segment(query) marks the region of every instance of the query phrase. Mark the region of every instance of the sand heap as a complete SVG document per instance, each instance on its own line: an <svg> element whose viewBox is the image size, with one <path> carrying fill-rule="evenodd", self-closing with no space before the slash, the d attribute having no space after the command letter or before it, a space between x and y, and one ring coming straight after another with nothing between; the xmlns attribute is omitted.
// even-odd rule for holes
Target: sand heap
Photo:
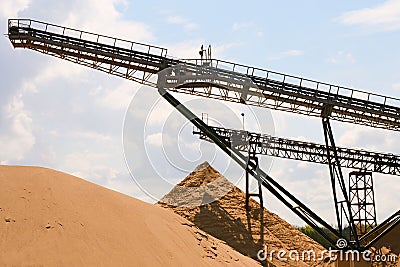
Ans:
<svg viewBox="0 0 400 267"><path fill-rule="evenodd" d="M207 163L203 163L201 166L191 173L181 182L177 185L177 189L183 186L191 187L195 187L207 184L217 179L219 180L224 179L224 184L230 184L231 190L223 197L211 203L205 205L192 207L182 206L175 207L165 204L173 202L172 200L177 198L177 203L183 203L182 197L175 188L157 204L173 210L177 213L195 224L201 229L215 237L225 241L229 245L243 254L256 259L257 252L266 245L269 252L273 250L277 251L284 249L286 251L295 250L301 252L305 250L313 250L318 253L325 249L319 244L267 209L261 210L259 203L251 199L249 204L250 208L249 213L246 213L245 204L245 193L233 185L217 171ZM316 265L320 266L326 264L322 262L304 261L295 262L293 261L281 262L274 258L272 264L278 266L309 266ZM214 194L209 188L204 193L204 198L208 198ZM260 219L263 211L264 225L262 229ZM260 235L262 230L264 233L263 238Z"/></svg>
<svg viewBox="0 0 400 267"><path fill-rule="evenodd" d="M208 235L186 220L170 211L138 200L57 171L35 167L20 167L0 166L0 266L227 266L258 266L257 262L240 254L222 242Z"/></svg>
<svg viewBox="0 0 400 267"><path fill-rule="evenodd" d="M375 246L379 248L380 247L386 247L388 248L396 254L400 254L400 224L399 224L396 226L391 230L386 235L376 242Z"/></svg>
<svg viewBox="0 0 400 267"><path fill-rule="evenodd" d="M385 257L385 259L389 259L385 263L379 262L381 263L374 263L373 267L400 267L400 223L388 232L388 233L378 240L370 250L374 253L372 257L379 254L379 257Z"/></svg>

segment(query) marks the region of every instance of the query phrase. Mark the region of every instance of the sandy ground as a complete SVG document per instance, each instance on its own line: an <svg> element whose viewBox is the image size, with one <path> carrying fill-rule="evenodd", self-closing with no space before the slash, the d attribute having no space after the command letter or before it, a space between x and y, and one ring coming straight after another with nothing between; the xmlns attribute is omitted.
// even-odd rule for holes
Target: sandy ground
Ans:
<svg viewBox="0 0 400 267"><path fill-rule="evenodd" d="M276 250L274 251L284 250L288 252L292 250L296 250L300 253L306 250L312 250L319 254L324 248L319 244L299 231L277 215L265 209L261 210L258 202L250 198L250 211L246 213L245 204L245 193L233 185L216 170L205 162L201 168L200 166L182 181L157 204L174 211L178 214L196 224L199 228L212 235L220 239L225 241L232 247L243 254L252 258L257 259L257 252L266 247L269 251ZM212 197L218 194L222 190L213 186L209 186L202 195L191 195L192 200L186 202L181 198L188 197L183 195L180 187L184 186L191 187L208 184L218 180L218 184L222 184L221 179L225 180L226 186L231 189L225 196L209 204L200 206L188 207L183 206L179 207L175 207L163 204L162 201L168 203L197 203L199 199L206 197ZM320 261L291 261L283 262L276 259L275 253L271 262L267 259L272 265L281 266L327 266L330 264ZM260 218L264 218L262 226Z"/></svg>
<svg viewBox="0 0 400 267"><path fill-rule="evenodd" d="M0 266L228 266L258 266L255 261L238 253L221 241L200 230L192 223L168 210L141 201L63 173L45 168L0 166Z"/></svg>
<svg viewBox="0 0 400 267"><path fill-rule="evenodd" d="M245 204L245 193L231 183L206 162L199 166L156 204L173 211L197 225L202 230L224 241L244 255L257 259L256 255L260 248L267 248L269 252L281 250L288 251L295 250L301 253L308 250L313 250L318 256L325 249L319 244L267 209L261 209L259 203L250 199L250 210L246 213ZM286 263L276 259L276 253L274 258L263 261L263 265L274 266L324 266L347 267L363 267L367 266L382 267L400 267L399 258L394 262L361 262L338 261L334 262L327 257L320 261L308 260L291 261L290 257ZM374 253L371 258L376 254L397 255L400 243L400 225L376 244L379 250L371 249ZM211 203L202 205L205 201L216 200ZM192 190L184 190L185 186ZM202 190L193 190L200 187Z"/></svg>
<svg viewBox="0 0 400 267"><path fill-rule="evenodd" d="M400 224L395 227L386 235L378 241L375 245L377 247L388 247L393 253L400 254Z"/></svg>

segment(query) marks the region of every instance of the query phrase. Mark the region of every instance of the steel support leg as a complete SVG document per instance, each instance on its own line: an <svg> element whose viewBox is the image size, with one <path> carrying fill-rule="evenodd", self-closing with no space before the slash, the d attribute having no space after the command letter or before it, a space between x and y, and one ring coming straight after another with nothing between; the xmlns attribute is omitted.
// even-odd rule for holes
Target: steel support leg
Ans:
<svg viewBox="0 0 400 267"><path fill-rule="evenodd" d="M262 183L257 180L258 186L258 192L254 193L250 193L250 182L249 182L251 174L250 171L255 170L259 168L259 163L258 159L256 155L256 150L258 143L250 141L249 143L248 160L246 168L246 197L245 204L248 226L249 232L252 233L252 228L251 217L255 218L258 214L260 224L259 239L258 243L261 249L263 249L264 243L264 211L262 191ZM249 202L251 196L258 197L260 206L257 214L257 210L250 211Z"/></svg>
<svg viewBox="0 0 400 267"><path fill-rule="evenodd" d="M250 193L250 188L249 181L250 175L249 171L252 170L249 168L255 168L250 166L255 166L257 169L259 165L258 161L258 157L257 159L256 154L255 148L254 150L251 148L255 146L251 144L250 143L250 148L248 162L246 170L246 199L245 203L246 211L249 211L249 200L251 196L254 196L259 198L260 204L260 208L263 209L263 204L262 189L262 185L260 181L258 181L258 192L256 193ZM254 164L250 164L250 162L252 163Z"/></svg>
<svg viewBox="0 0 400 267"><path fill-rule="evenodd" d="M251 162L247 164L249 158L242 154L236 149L232 147L230 142L218 134L210 127L206 124L163 88L161 85L158 89L159 94L174 107L196 127L201 131L235 162L245 170L248 169L246 165L250 165L249 173L256 179L270 192L287 207L309 225L334 247L339 248L337 245L337 239L342 238L347 239L329 224L321 218L303 203L288 191L275 180L267 174L260 168L253 167ZM349 243L349 248L354 248L353 244ZM321 227L325 227L324 231Z"/></svg>
<svg viewBox="0 0 400 267"><path fill-rule="evenodd" d="M330 175L336 214L339 231L340 234L343 234L343 219L342 212L344 212L345 217L352 236L354 236L354 242L356 247L359 248L360 246L357 234L357 230L354 221L351 210L351 206L347 192L346 187L340 165L332 130L327 113L323 112L322 120L324 135L327 151L327 155L329 166ZM338 201L338 192L340 192L344 200ZM337 189L337 183L340 186Z"/></svg>
<svg viewBox="0 0 400 267"><path fill-rule="evenodd" d="M377 226L374 191L373 186L372 172L360 171L354 171L349 174L349 194L350 202L352 210L352 216L357 228L357 235L358 239ZM351 239L354 240L355 236L351 235Z"/></svg>

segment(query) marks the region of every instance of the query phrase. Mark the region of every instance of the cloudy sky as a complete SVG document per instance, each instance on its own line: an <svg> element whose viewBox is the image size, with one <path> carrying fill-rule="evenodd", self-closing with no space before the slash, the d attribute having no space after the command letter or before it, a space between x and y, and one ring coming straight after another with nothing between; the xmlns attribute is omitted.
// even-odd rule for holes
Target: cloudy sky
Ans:
<svg viewBox="0 0 400 267"><path fill-rule="evenodd" d="M162 46L168 49L168 55L181 58L196 58L201 44L213 46L213 57L400 98L400 37L400 0L378 1L374 0L325 2L317 1L240 1L234 4L230 1L150 1L104 0L55 1L45 0L1 0L0 5L0 30L7 33L7 18L30 18L126 39ZM1 79L0 102L0 164L45 166L67 172L104 186L150 202L166 193L200 163L207 160L232 181L242 186L242 171L211 144L201 142L191 135L191 126L158 97L156 90L103 73L28 50L14 50L5 36L0 39ZM238 128L242 127L240 113L245 112L245 129L274 134L280 136L322 143L323 139L320 119L195 98L182 95L175 95L200 115L204 111L215 124ZM330 223L335 223L327 166L277 159L263 159L263 168ZM346 123L333 123L337 145L361 148L400 154L399 134ZM398 177L375 174L375 183L378 218L380 222L398 209L400 185ZM265 206L294 224L303 224L268 193L264 192Z"/></svg>

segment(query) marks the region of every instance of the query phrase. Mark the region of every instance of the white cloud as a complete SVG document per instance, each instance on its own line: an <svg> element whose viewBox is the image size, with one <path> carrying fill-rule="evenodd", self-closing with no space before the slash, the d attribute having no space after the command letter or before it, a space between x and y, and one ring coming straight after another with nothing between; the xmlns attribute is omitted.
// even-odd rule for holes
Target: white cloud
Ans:
<svg viewBox="0 0 400 267"><path fill-rule="evenodd" d="M264 31L263 27L260 27L260 25L255 23L252 21L249 21L245 22L234 22L231 27L232 32L245 32L255 36L259 38L264 36Z"/></svg>
<svg viewBox="0 0 400 267"><path fill-rule="evenodd" d="M298 136L294 139L296 140L304 142L312 142L312 140L308 140L310 139L306 137L301 135L302 136Z"/></svg>
<svg viewBox="0 0 400 267"><path fill-rule="evenodd" d="M107 184L109 180L112 180L116 178L119 172L114 168L104 163L111 157L105 153L98 153L87 151L82 152L76 152L65 155L65 160L63 164L63 168L67 171L76 176L98 183L103 184Z"/></svg>
<svg viewBox="0 0 400 267"><path fill-rule="evenodd" d="M381 222L398 210L398 206L394 203L399 203L400 199L400 195L398 193L400 190L400 183L398 183L399 176L394 176L378 174L373 173L374 185L374 190L377 214L379 224Z"/></svg>
<svg viewBox="0 0 400 267"><path fill-rule="evenodd" d="M145 112L141 113L145 119L146 117L146 126L157 126L161 127L172 113L174 110L174 108L160 98L159 98L157 102L155 102L155 105L148 109L147 110L141 110ZM140 110L136 110L133 112L140 112Z"/></svg>
<svg viewBox="0 0 400 267"><path fill-rule="evenodd" d="M134 196L139 199L150 203L155 203L154 199L145 194L142 189L140 189L137 185L127 173L119 173L118 175L118 179L110 179L107 184L106 187L112 190L114 190L127 195Z"/></svg>
<svg viewBox="0 0 400 267"><path fill-rule="evenodd" d="M5 110L5 125L4 129L0 134L0 147L1 145L0 155L1 159L5 161L11 162L15 160L20 160L24 159L25 155L32 149L35 144L36 140L33 130L33 123L32 119L30 115L24 108L24 103L21 96L15 96L11 101Z"/></svg>
<svg viewBox="0 0 400 267"><path fill-rule="evenodd" d="M185 29L190 30L194 30L200 27L199 26L197 23L189 22L191 23L186 23L184 26Z"/></svg>
<svg viewBox="0 0 400 267"><path fill-rule="evenodd" d="M251 22L235 22L232 26L232 31L233 31L236 32L234 31L244 30L250 27L253 23Z"/></svg>
<svg viewBox="0 0 400 267"><path fill-rule="evenodd" d="M128 105L134 92L138 85L132 82L114 79L106 74L70 62L44 55L28 56L34 52L18 50L14 64L22 65L29 61L23 73L21 73L7 85L15 91L10 94L16 96L0 112L0 160L1 164L34 164L62 170L104 186L109 186L116 182L122 188L132 180L120 181L121 174L126 172L120 140L123 111ZM134 41L147 43L155 39L146 24L125 19L120 11L127 2L118 0L89 0L85 1L60 1L61 8L54 8L49 16L43 19L49 19L52 23ZM9 17L16 16L22 10L34 18L39 10L44 11L46 1L33 1L28 7L28 1L8 1L0 0L0 17L5 16ZM59 113L67 115L60 119ZM7 11L7 5L13 8Z"/></svg>
<svg viewBox="0 0 400 267"><path fill-rule="evenodd" d="M304 51L295 49L293 49L291 50L286 51L279 53L279 54L268 57L268 60L277 60L289 57L298 56L300 56L304 54Z"/></svg>
<svg viewBox="0 0 400 267"><path fill-rule="evenodd" d="M264 32L263 31L259 31L255 34L259 37L263 37L264 36Z"/></svg>
<svg viewBox="0 0 400 267"><path fill-rule="evenodd" d="M328 58L327 60L329 63L336 64L350 63L354 63L355 61L354 57L353 56L350 52L340 51L338 51L335 55Z"/></svg>
<svg viewBox="0 0 400 267"><path fill-rule="evenodd" d="M400 90L400 83L396 83L392 85L392 88L398 90Z"/></svg>
<svg viewBox="0 0 400 267"><path fill-rule="evenodd" d="M109 135L107 135L92 131L78 131L70 133L70 136L75 137L80 139L83 138L92 140L100 142L107 142L112 141L112 137Z"/></svg>
<svg viewBox="0 0 400 267"><path fill-rule="evenodd" d="M272 110L271 113L272 113L275 130L276 134L281 134L287 131L288 127L288 117L283 112L275 111L277 110Z"/></svg>
<svg viewBox="0 0 400 267"><path fill-rule="evenodd" d="M296 56L303 55L304 53L304 51L300 50L288 50L290 51L286 51L282 53L282 55L287 56Z"/></svg>
<svg viewBox="0 0 400 267"><path fill-rule="evenodd" d="M161 133L161 132L159 133L151 134L147 136L146 135L145 142L148 144L159 147L170 146L174 145L176 142L166 133Z"/></svg>
<svg viewBox="0 0 400 267"><path fill-rule="evenodd" d="M146 24L140 22L128 21L123 20L120 12L116 8L116 4L124 4L126 1L114 0L89 0L85 1L81 1L71 9L67 18L62 24L74 28L81 29L86 31L98 33L110 36L139 42L150 41L154 39L154 37Z"/></svg>
<svg viewBox="0 0 400 267"><path fill-rule="evenodd" d="M200 58L199 53L200 47L204 42L204 40L199 39L193 40L192 38L192 40L171 44L168 45L168 54L173 55L174 57L186 59L187 58L193 59L194 58Z"/></svg>
<svg viewBox="0 0 400 267"><path fill-rule="evenodd" d="M30 4L30 0L3 0L1 1L0 2L0 17L7 18L16 18L18 17L18 13L28 8L29 4Z"/></svg>
<svg viewBox="0 0 400 267"><path fill-rule="evenodd" d="M346 125L342 126L345 130L339 137L336 146L347 147L365 149L373 151L400 154L400 145L397 140L398 140L398 133L382 129L374 129L369 127L365 127L357 125Z"/></svg>
<svg viewBox="0 0 400 267"><path fill-rule="evenodd" d="M94 70L61 60L42 55L35 58L35 71L24 70L13 82L12 87L20 89L13 93L17 95L4 110L0 128L1 164L36 164L39 158L51 167L67 171L86 179L115 188L126 193L144 196L125 175L122 157L118 158L118 153L122 153L119 134L122 110L128 105L137 85L131 81L122 82L111 79L108 74L92 75ZM111 0L71 1L64 5L65 9L53 9L51 22L62 25L126 39L145 42L157 40L145 23L128 21L123 18L132 14L122 14L117 5L127 5L127 1ZM290 185L290 189L308 202L328 199L329 189L329 178L326 171L323 177L314 171L313 166L302 163L294 162L275 169L274 178L283 178L287 181L294 180ZM199 49L204 40L197 39L184 42L171 44L169 54L185 58L199 58ZM29 6L29 1L15 0L16 1L2 0L0 4L0 16L17 16L21 10L27 9L27 14L36 15ZM173 109L168 104L155 109L154 116L150 116L147 127L151 126L152 133L162 131L161 127ZM143 140L136 133L143 133L143 128L136 125L135 135L131 135L134 142L129 148L135 156L132 161L143 163L146 157L145 153L140 154L138 146ZM200 26L188 17L169 17L169 23L179 25L182 29L193 30ZM277 112L275 117L278 131L284 134L286 129L291 131L290 118L283 117L287 115ZM254 35L262 36L263 32L250 23L235 23L231 29L235 31L253 30ZM169 139L158 132L145 138L147 145L161 145ZM213 57L219 57L236 44L220 44L213 47ZM301 50L294 49L280 53L281 57L299 56L305 53ZM135 105L134 113L143 119L147 117L149 110ZM198 142L184 142L184 152L191 150L195 153L198 149ZM149 96L150 91L140 96L141 103L153 104ZM325 212L331 214L331 203L319 206ZM390 137L384 149L396 144L396 138ZM72 105L76 105L73 110L85 107L80 114L70 114ZM44 109L39 105L50 102L57 102L49 109ZM67 113L66 121L61 121L59 116L50 117L49 115ZM66 100L60 95L64 89L70 89ZM359 143L363 136L361 132L358 137L348 140ZM146 168L138 168L137 176L143 176ZM240 114L241 108L234 109L233 114ZM159 175L169 175L163 168ZM61 89L55 93L54 87L59 85ZM382 206L390 202L390 198L382 202ZM21 56L20 66L27 59ZM311 180L296 181L309 176ZM36 9L43 8L32 2ZM179 99L185 99L184 95L179 95ZM379 139L379 135L368 137ZM176 144L176 137L170 141ZM21 55L28 52L20 50ZM155 160L161 158L157 153ZM146 166L145 163L134 166ZM109 129L118 128L115 132ZM99 76L105 76L104 81ZM90 123L85 124L90 117ZM155 89L154 94L159 97ZM157 146L150 149L157 150Z"/></svg>
<svg viewBox="0 0 400 267"><path fill-rule="evenodd" d="M46 65L35 73L33 77L26 78L22 82L21 87L24 93L36 93L40 90L41 86L55 80L59 80L63 79L70 80L73 76L75 80L80 77L84 77L87 72L87 69L81 66L68 62L58 59L50 59Z"/></svg>
<svg viewBox="0 0 400 267"><path fill-rule="evenodd" d="M145 142L151 145L155 146L162 147L162 133L156 133L154 134L153 134L146 136L146 138Z"/></svg>
<svg viewBox="0 0 400 267"><path fill-rule="evenodd" d="M392 30L400 28L400 0L388 0L383 3L371 8L365 8L344 13L344 14L339 17L339 21L344 24L349 25L375 26L379 29L386 30Z"/></svg>
<svg viewBox="0 0 400 267"><path fill-rule="evenodd" d="M175 24L182 24L186 22L186 18L185 20L182 16L170 16L168 17L167 17L166 21L168 22L166 23Z"/></svg>
<svg viewBox="0 0 400 267"><path fill-rule="evenodd" d="M40 156L43 161L50 165L55 163L57 159L57 155L56 152L52 146L48 146L47 148L45 147L42 152L41 150Z"/></svg>
<svg viewBox="0 0 400 267"><path fill-rule="evenodd" d="M331 201L332 197L329 174L327 166L314 164L307 162L301 162L292 160L288 160L276 158L270 174L274 178L292 194L319 215L330 223L335 223L333 206ZM269 205L268 209L277 211L281 217L299 225L303 225L305 223L288 210L280 207L284 206L272 197L269 200Z"/></svg>
<svg viewBox="0 0 400 267"><path fill-rule="evenodd" d="M194 30L200 27L199 26L197 23L192 22L186 18L185 18L181 16L169 16L168 18L167 16L166 22L170 24L182 25L185 29L190 30Z"/></svg>
<svg viewBox="0 0 400 267"><path fill-rule="evenodd" d="M305 162L301 162L297 164L297 168L302 169L307 169L309 167L309 163Z"/></svg>
<svg viewBox="0 0 400 267"><path fill-rule="evenodd" d="M126 110L135 93L140 85L131 81L122 81L117 88L109 88L105 89L101 86L97 87L89 93L96 98L96 102L100 105L107 108L117 110Z"/></svg>
<svg viewBox="0 0 400 267"><path fill-rule="evenodd" d="M187 148L189 150L194 151L196 152L201 151L200 146L202 142L206 143L207 145L208 143L207 141L199 140L198 141L187 143L184 144L185 148Z"/></svg>
<svg viewBox="0 0 400 267"><path fill-rule="evenodd" d="M221 44L212 46L212 58L222 58L225 52L232 48L237 47L242 45L239 43L234 42L234 43Z"/></svg>

